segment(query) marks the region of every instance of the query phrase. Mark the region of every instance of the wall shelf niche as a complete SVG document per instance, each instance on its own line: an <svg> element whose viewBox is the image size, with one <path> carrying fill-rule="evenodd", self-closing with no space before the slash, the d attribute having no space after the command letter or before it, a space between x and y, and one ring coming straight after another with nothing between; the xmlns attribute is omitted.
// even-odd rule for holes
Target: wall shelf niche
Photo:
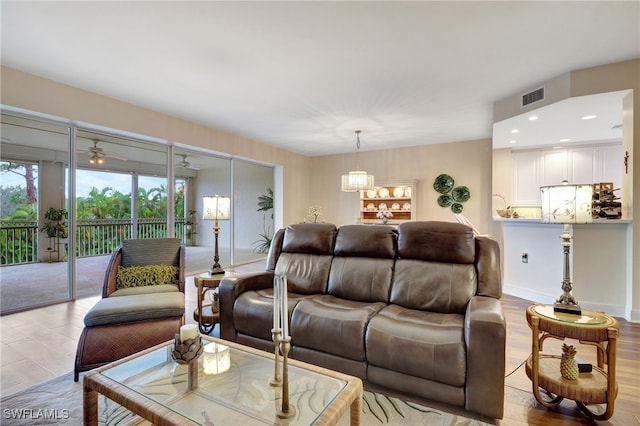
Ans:
<svg viewBox="0 0 640 426"><path fill-rule="evenodd" d="M383 183L375 186L374 189L366 191L364 190L360 191L360 213L359 218L361 223L366 224L383 224L382 219L377 217L378 211L388 210L393 216L388 219L387 224L396 225L405 222L415 220L416 190L416 181L399 181Z"/></svg>

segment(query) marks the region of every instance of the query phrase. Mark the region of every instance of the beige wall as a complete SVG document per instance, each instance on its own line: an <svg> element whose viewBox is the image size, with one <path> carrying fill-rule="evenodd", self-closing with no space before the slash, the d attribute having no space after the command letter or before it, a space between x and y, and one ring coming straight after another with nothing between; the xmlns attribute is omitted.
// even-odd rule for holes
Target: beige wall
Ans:
<svg viewBox="0 0 640 426"><path fill-rule="evenodd" d="M290 223L302 215L309 202L308 197L310 184L308 171L311 163L310 158L201 125L142 108L28 74L6 67L1 68L1 87L0 102L5 105L71 120L134 133L167 141L175 142L247 159L283 166L283 194L277 194L283 197L283 223Z"/></svg>
<svg viewBox="0 0 640 426"><path fill-rule="evenodd" d="M416 220L431 220L454 221L454 216L450 209L440 207L437 203L438 194L433 188L433 182L439 174L446 173L453 177L457 185L466 185L471 191L471 199L464 203L463 213L476 227L482 233L489 233L491 224L491 170L492 152L490 139L479 140L364 152L360 151L359 158L360 168L375 176L375 184L391 183L395 181L416 180L417 187L415 196ZM324 220L338 224L352 224L356 222L359 211L359 194L341 192L341 175L355 168L356 162L355 154L314 157L311 175L311 203L322 207ZM361 141L366 145L366 133L362 132Z"/></svg>

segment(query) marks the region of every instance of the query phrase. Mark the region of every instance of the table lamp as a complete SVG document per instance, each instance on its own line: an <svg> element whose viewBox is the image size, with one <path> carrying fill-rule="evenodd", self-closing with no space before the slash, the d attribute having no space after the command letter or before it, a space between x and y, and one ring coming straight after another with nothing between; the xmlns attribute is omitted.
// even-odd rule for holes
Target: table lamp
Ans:
<svg viewBox="0 0 640 426"><path fill-rule="evenodd" d="M572 289L570 274L570 261L569 257L572 237L569 226L571 224L583 224L592 222L592 202L593 186L589 184L562 184L564 185L544 186L540 188L541 192L542 223L564 224L564 228L561 237L564 256L564 275L562 283L563 293L554 305L554 311L572 314L581 315L581 308L571 293Z"/></svg>
<svg viewBox="0 0 640 426"><path fill-rule="evenodd" d="M230 199L231 198L217 195L212 196L207 196L203 197L203 220L215 220L213 229L215 238L214 261L212 268L209 271L210 275L219 274L223 274L224 272L219 263L218 243L219 227L219 220L230 220Z"/></svg>

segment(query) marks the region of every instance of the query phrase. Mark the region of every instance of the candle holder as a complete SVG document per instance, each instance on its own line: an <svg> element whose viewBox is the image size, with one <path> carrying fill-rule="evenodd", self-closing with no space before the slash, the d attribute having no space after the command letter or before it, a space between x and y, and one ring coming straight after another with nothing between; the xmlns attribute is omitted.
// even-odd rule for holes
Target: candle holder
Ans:
<svg viewBox="0 0 640 426"><path fill-rule="evenodd" d="M296 413L295 407L291 406L289 399L288 376L288 354L290 350L290 337L286 337L280 340L280 349L282 353L283 363L282 370L282 403L281 408L277 412L277 416L282 419L294 417Z"/></svg>
<svg viewBox="0 0 640 426"><path fill-rule="evenodd" d="M273 328L271 331L275 349L275 359L274 376L269 380L269 385L273 387L278 387L282 385L282 379L280 373L280 350L279 346L281 333L280 329Z"/></svg>
<svg viewBox="0 0 640 426"><path fill-rule="evenodd" d="M199 335L193 339L187 339L181 342L179 334L176 334L173 348L171 352L172 359L179 364L188 366L187 373L187 389L191 391L197 388L198 384L197 360L204 350L201 337Z"/></svg>

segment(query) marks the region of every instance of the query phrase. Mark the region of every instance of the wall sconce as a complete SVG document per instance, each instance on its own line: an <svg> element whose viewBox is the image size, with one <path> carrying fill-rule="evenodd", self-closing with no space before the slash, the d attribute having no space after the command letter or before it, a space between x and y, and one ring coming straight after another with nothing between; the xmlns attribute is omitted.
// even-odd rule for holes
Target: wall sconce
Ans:
<svg viewBox="0 0 640 426"><path fill-rule="evenodd" d="M219 263L218 243L219 227L219 220L230 220L230 198L222 196L217 195L213 196L207 196L203 197L203 220L214 220L214 234L215 238L214 263L212 267L209 271L210 275L218 274L222 274L225 272L221 267Z"/></svg>
<svg viewBox="0 0 640 426"><path fill-rule="evenodd" d="M216 343L210 343L205 345L203 355L203 365L204 373L209 375L220 374L230 369L230 352L227 346Z"/></svg>
<svg viewBox="0 0 640 426"><path fill-rule="evenodd" d="M580 224L591 223L593 219L592 212L593 185L589 184L579 185L566 185L545 186L540 188L541 192L542 223L556 223L563 224L564 228L561 237L564 256L564 275L562 283L563 293L554 305L554 311L581 315L581 309L571 293L572 289L570 274L570 263L569 256L572 237L568 224Z"/></svg>

